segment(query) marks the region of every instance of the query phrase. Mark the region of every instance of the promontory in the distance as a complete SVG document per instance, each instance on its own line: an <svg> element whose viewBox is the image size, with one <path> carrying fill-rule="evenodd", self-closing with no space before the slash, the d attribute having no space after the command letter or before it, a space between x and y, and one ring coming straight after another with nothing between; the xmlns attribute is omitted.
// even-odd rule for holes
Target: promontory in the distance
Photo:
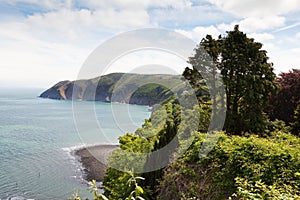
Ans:
<svg viewBox="0 0 300 200"><path fill-rule="evenodd" d="M174 91L178 91L182 89L182 83L181 76L177 75L157 74L144 74L122 73L113 73L90 79L71 81L61 81L45 91L39 96L42 98L46 98L62 100L78 100L91 101L114 102L134 104L151 106L165 100L173 95Z"/></svg>

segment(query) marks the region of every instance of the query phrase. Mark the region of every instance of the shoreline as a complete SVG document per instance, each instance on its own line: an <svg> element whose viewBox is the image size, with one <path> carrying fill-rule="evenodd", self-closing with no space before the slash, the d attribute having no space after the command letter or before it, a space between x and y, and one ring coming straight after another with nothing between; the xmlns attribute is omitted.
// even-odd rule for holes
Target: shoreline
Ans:
<svg viewBox="0 0 300 200"><path fill-rule="evenodd" d="M72 152L75 157L81 164L83 168L83 176L84 180L88 181L95 180L98 182L102 182L104 178L105 174L105 170L107 169L107 159L110 154L115 150L119 148L119 144L102 144L100 145L96 145L84 147L77 149L73 150L73 152Z"/></svg>

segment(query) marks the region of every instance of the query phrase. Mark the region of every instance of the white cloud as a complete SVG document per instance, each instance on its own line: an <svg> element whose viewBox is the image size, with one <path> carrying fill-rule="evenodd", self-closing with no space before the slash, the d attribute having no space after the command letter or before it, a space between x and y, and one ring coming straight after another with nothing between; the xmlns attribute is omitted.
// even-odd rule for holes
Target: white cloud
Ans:
<svg viewBox="0 0 300 200"><path fill-rule="evenodd" d="M237 16L244 17L252 17L254 16L259 18L263 18L267 16L278 15L286 14L286 13L295 11L300 10L300 1L298 0L289 0L288 2L285 0L230 0L209 0L211 3L217 6L221 9L227 12L231 12Z"/></svg>
<svg viewBox="0 0 300 200"><path fill-rule="evenodd" d="M111 73L117 71L122 72L126 72L137 73L135 72L144 73L153 73L160 74L164 73L171 74L182 74L184 68L188 65L186 61L178 56L164 51L154 50L143 50L141 51L133 52L120 58L113 63L105 73Z"/></svg>
<svg viewBox="0 0 300 200"><path fill-rule="evenodd" d="M79 68L92 50L106 39L119 31L125 31L129 29L147 26L149 17L146 11L142 10L119 10L107 9L92 11L84 9L78 10L64 9L54 10L44 13L37 13L24 18L18 18L14 21L0 22L1 29L0 30L0 53L2 58L0 62L0 80L7 83L11 79L17 80L16 85L20 80L28 85L33 86L35 81L42 87L48 87L50 83L53 84L53 80L58 81L64 79L75 79Z"/></svg>
<svg viewBox="0 0 300 200"><path fill-rule="evenodd" d="M17 11L19 3L34 5L32 10L27 13L22 10L22 15L14 16L0 19L0 53L1 57L0 66L0 81L5 82L12 80L22 80L31 85L39 83L46 87L51 83L64 79L74 79L81 65L91 51L102 42L119 32L146 27L159 27L173 29L198 42L207 34L211 34L215 38L227 31L233 30L234 25L239 24L240 30L245 32L259 42L263 43L271 58L277 68L291 68L293 63L300 63L297 59L299 51L295 48L289 55L289 49L293 48L284 40L281 44L277 39L276 31L270 34L269 30L279 30L297 26L296 20L292 21L287 15L300 9L300 0L291 0L287 3L283 0L225 0L208 0L214 5L206 4L192 4L190 0L112 0L108 1L98 0L77 1L73 0L2 0L0 4L13 5ZM145 55L136 55L119 63L124 65L140 59L140 62L166 60L170 62L165 65L175 65L172 58L164 56L152 57L145 57ZM300 33L287 38L293 38L294 44L299 44ZM41 11L36 12L37 7L41 7Z"/></svg>
<svg viewBox="0 0 300 200"><path fill-rule="evenodd" d="M149 9L148 12L151 16L151 22L159 24L161 26L173 27L177 29L188 28L192 29L193 27L200 26L208 26L220 23L220 21L227 20L227 21L233 17L231 14L225 13L208 4L192 5L187 4L176 8L170 7L166 7L154 9ZM160 1L163 2L165 1Z"/></svg>
<svg viewBox="0 0 300 200"><path fill-rule="evenodd" d="M98 0L86 0L84 1L78 1L79 5L83 6L92 10L114 9L119 10L125 10L123 9L130 10L137 10L144 9L146 8L148 3L147 2L146 0L138 0L140 1L132 0L125 0L127 1L119 0L112 0L108 1Z"/></svg>
<svg viewBox="0 0 300 200"><path fill-rule="evenodd" d="M187 0L156 0L147 0L148 6L149 7L157 7L164 8L171 7L177 9L184 9L186 7L191 7L192 3L191 1Z"/></svg>
<svg viewBox="0 0 300 200"><path fill-rule="evenodd" d="M281 27L286 25L285 23L287 22L286 18L288 14L295 13L300 10L300 0L290 0L288 3L284 0L263 0L265 1L257 0L225 0L227 1L219 0L209 0L212 4L216 6L225 12L234 14L240 20L235 20L234 24L238 22L243 30L247 32L251 32L265 30L269 30L279 28L278 30L281 30Z"/></svg>
<svg viewBox="0 0 300 200"><path fill-rule="evenodd" d="M24 85L38 87L47 87L57 81L64 79L74 79L79 68L91 50L77 41L73 43L68 40L62 41L54 41L55 36L50 37L55 31L49 31L47 39L37 37L40 35L35 32L41 27L36 26L32 26L23 21L22 22L6 23L1 23L0 36L1 43L0 48L1 59L0 64L0 76L1 84L7 84L23 86Z"/></svg>
<svg viewBox="0 0 300 200"><path fill-rule="evenodd" d="M252 34L248 34L249 39L250 38L254 38L256 42L259 42L263 44L263 46L262 48L268 52L269 52L277 51L277 49L274 43L276 42L275 40L275 36L271 34L267 33L250 33Z"/></svg>
<svg viewBox="0 0 300 200"><path fill-rule="evenodd" d="M287 72L292 69L299 69L300 67L300 56L299 58L300 52L300 48L295 48L291 49L278 49L275 51L270 52L270 57L272 62L274 63L275 71L278 75L281 72Z"/></svg>
<svg viewBox="0 0 300 200"><path fill-rule="evenodd" d="M15 5L19 3L32 4L37 5L43 8L53 10L51 9L69 8L72 6L72 0L2 0L2 3L6 3L11 5Z"/></svg>
<svg viewBox="0 0 300 200"><path fill-rule="evenodd" d="M247 18L239 22L240 26L241 29L247 32L251 32L261 30L267 30L272 29L283 26L285 22L285 18L284 17L276 16L268 16L263 18L251 17Z"/></svg>
<svg viewBox="0 0 300 200"><path fill-rule="evenodd" d="M94 17L93 22L95 27L100 26L104 28L109 28L115 30L124 30L134 28L138 28L145 27L150 24L149 23L149 17L147 11L141 10L137 10L133 11L125 10L117 12L113 10L102 10L94 13Z"/></svg>
<svg viewBox="0 0 300 200"><path fill-rule="evenodd" d="M267 33L252 33L248 35L248 37L253 38L257 41L260 42L265 42L275 39L274 35Z"/></svg>
<svg viewBox="0 0 300 200"><path fill-rule="evenodd" d="M180 30L175 30L175 31L184 35L192 39L197 42L199 42L208 34L213 36L213 38L217 38L221 33L215 26L211 26L205 27L197 26L199 27L196 27L190 31Z"/></svg>
<svg viewBox="0 0 300 200"><path fill-rule="evenodd" d="M285 17L277 16L272 15L274 16L269 16L260 18L256 17L249 17L239 21L234 21L229 24L222 23L217 26L219 30L225 31L232 30L234 26L238 24L240 28L240 30L249 33L259 31L269 30L272 29L280 27L284 25L286 20Z"/></svg>
<svg viewBox="0 0 300 200"><path fill-rule="evenodd" d="M0 68L0 77L1 83L6 84L11 82L12 85L20 85L24 84L28 86L41 87L47 87L57 81L64 79L74 79L79 68L89 53L89 50L71 44L55 43L39 40L33 37L29 34L7 30L6 32L1 29L0 38L7 38L8 40L1 43L0 50L1 57ZM10 34L10 37L6 36Z"/></svg>
<svg viewBox="0 0 300 200"><path fill-rule="evenodd" d="M228 31L233 30L234 26L240 23L236 21L231 22L230 24L222 23L217 25L217 29L222 30L220 31L224 32Z"/></svg>
<svg viewBox="0 0 300 200"><path fill-rule="evenodd" d="M296 39L300 39L300 32L298 32L295 37Z"/></svg>
<svg viewBox="0 0 300 200"><path fill-rule="evenodd" d="M149 17L146 11L140 10L132 11L134 10L123 10L117 11L113 9L109 9L93 11L88 10L84 9L80 10L71 10L63 9L58 11L50 12L43 14L36 14L28 17L24 22L29 26L38 29L35 31L40 32L49 33L53 34L57 33L61 36L67 36L67 38L72 38L76 36L76 33L80 34L86 30L88 31L91 29L101 31L114 31L112 32L123 30L147 26L149 21Z"/></svg>
<svg viewBox="0 0 300 200"><path fill-rule="evenodd" d="M185 7L189 7L192 5L191 1L187 0L137 0L125 0L127 1L121 0L112 0L108 1L96 0L86 0L81 2L81 4L89 8L94 9L112 8L125 9L135 10L140 9L145 9L150 7L155 8L155 7L160 8L172 8L181 9Z"/></svg>
<svg viewBox="0 0 300 200"><path fill-rule="evenodd" d="M233 30L234 25L239 23L234 23L233 21L233 23L229 25L227 24L221 24L216 27L211 25L211 26L206 27L202 27L200 26L196 27L190 31L182 30L175 30L175 31L184 35L196 41L197 42L201 41L202 39L203 38L208 34L213 36L213 38L218 38L219 35L222 34L221 35L225 33L225 31ZM273 35L269 33L259 33L253 32L247 35L249 36L247 37L254 38L256 41L264 43L265 42L270 42L270 40L274 40L275 39L274 35ZM241 28L241 32L245 30Z"/></svg>

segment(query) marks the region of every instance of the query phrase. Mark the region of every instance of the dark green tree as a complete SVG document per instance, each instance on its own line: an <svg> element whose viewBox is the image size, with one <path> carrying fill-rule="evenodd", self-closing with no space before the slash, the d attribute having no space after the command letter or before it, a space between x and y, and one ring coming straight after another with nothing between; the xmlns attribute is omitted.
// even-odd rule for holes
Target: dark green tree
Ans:
<svg viewBox="0 0 300 200"><path fill-rule="evenodd" d="M268 103L270 94L275 93L278 87L274 81L276 76L273 70L272 63L268 62L267 52L262 49L262 44L254 41L252 38L248 38L246 34L240 31L238 25L236 25L233 31L229 31L226 36L220 37L216 40L209 35L201 41L200 45L195 50L195 55L189 59L189 63L196 69L203 68L203 58L199 52L201 52L201 48L204 48L210 56L214 65L207 65L205 66L211 69L205 70L213 75L210 76L215 77L217 69L218 71L219 69L225 86L226 96L226 105L227 109L226 118L224 129L228 132L236 134L240 134L244 132L253 132L258 133L264 131L266 124L266 118L263 109ZM211 99L215 102L214 95ZM211 85L212 89L215 85Z"/></svg>
<svg viewBox="0 0 300 200"><path fill-rule="evenodd" d="M148 171L154 165L158 165L163 164L163 166L169 165L171 157L178 147L177 128L181 121L180 116L180 105L172 101L165 105L165 108L168 116L167 117L164 128L157 134L157 139L154 143L153 152L159 150L167 145L169 145L167 149L163 153L157 154L152 154L148 157L143 170ZM146 197L148 199L155 199L156 194L156 188L159 183L159 181L162 177L163 169L158 169L158 170L147 172L142 174L146 181L141 185L149 191ZM171 142L173 139L175 142L171 144Z"/></svg>
<svg viewBox="0 0 300 200"><path fill-rule="evenodd" d="M235 26L234 30L229 32L225 38L223 38L221 56L221 72L226 89L227 101L227 120L225 124L226 130L239 134L244 131L253 132L262 132L265 128L265 116L263 110L267 104L271 93L275 93L277 89L277 86L274 81L276 77L275 73L273 71L272 63L268 62L267 52L262 49L262 44L247 37L244 33L240 31L238 26Z"/></svg>

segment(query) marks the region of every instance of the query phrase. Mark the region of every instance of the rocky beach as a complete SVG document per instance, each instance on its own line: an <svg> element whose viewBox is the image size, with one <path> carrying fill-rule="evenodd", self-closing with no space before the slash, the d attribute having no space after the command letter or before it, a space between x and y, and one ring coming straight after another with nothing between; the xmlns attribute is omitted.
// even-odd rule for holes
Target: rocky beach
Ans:
<svg viewBox="0 0 300 200"><path fill-rule="evenodd" d="M105 175L105 171L107 167L107 159L110 154L115 150L119 148L119 145L97 145L95 146L85 147L74 151L74 154L80 162L81 162L84 169L84 178L88 181L95 180L98 182L102 182Z"/></svg>

